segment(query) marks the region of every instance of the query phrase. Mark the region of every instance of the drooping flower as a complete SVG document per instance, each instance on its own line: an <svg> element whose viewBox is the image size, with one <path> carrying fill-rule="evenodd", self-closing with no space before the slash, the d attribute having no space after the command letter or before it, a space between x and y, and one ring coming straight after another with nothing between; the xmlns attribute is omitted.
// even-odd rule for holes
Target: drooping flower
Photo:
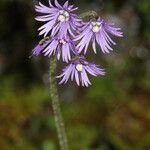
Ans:
<svg viewBox="0 0 150 150"><path fill-rule="evenodd" d="M55 5L56 6L52 5L51 0L49 0L49 7L46 6L39 2L39 5L36 5L35 8L36 11L43 14L43 16L39 16L35 18L38 21L42 22L46 22L45 24L41 26L38 30L40 31L39 35L43 35L46 36L51 30L51 36L53 36L58 33L64 35L68 34L69 33L72 35L74 35L74 31L76 30L80 20L78 18L76 14L73 12L79 8L72 6L74 5L69 5L68 1L65 2L63 6L60 5L57 0L55 0Z"/></svg>
<svg viewBox="0 0 150 150"><path fill-rule="evenodd" d="M49 37L44 38L41 42L40 40L39 44L32 50L32 55L35 56L37 56L42 53L43 49L47 47L46 46L50 43L50 41Z"/></svg>
<svg viewBox="0 0 150 150"><path fill-rule="evenodd" d="M45 56L49 56L49 57L53 55L53 54L56 55L57 55L57 59L59 60L62 55L62 60L66 62L69 62L67 61L71 60L71 52L75 53L75 47L74 43L70 37L68 36L64 36L58 35L54 37L50 40L50 41L48 45L44 50L43 48L43 52Z"/></svg>
<svg viewBox="0 0 150 150"><path fill-rule="evenodd" d="M88 73L94 76L105 75L105 73L103 69L101 69L96 65L92 63L87 61L82 57L79 58L79 59L72 61L64 70L63 68L63 73L59 76L56 78L62 78L62 79L59 84L67 83L67 81L68 81L70 77L73 82L74 79L79 87L80 85L88 87L90 84L91 86L91 82L90 82L88 77L87 74Z"/></svg>
<svg viewBox="0 0 150 150"><path fill-rule="evenodd" d="M80 40L80 41L77 47L79 50L80 53L83 49L85 54L86 54L88 47L90 43L91 40L92 42L92 46L95 53L96 53L96 42L100 46L103 53L108 53L113 50L111 46L117 44L110 38L109 34L110 34L117 37L122 37L123 35L123 33L119 30L121 30L120 28L116 28L113 23L109 23L100 18L96 19L98 20L91 20L88 22L84 23L84 26L81 28L83 29L82 33L77 36L75 40L76 41Z"/></svg>

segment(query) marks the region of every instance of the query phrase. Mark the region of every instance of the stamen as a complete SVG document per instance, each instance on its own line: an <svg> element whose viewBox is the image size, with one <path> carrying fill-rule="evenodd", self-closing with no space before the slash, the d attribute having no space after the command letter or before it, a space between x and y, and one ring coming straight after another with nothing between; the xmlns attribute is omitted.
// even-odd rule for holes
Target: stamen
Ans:
<svg viewBox="0 0 150 150"><path fill-rule="evenodd" d="M69 18L69 13L66 11L63 10L59 11L58 21L59 20L61 22L67 21Z"/></svg>
<svg viewBox="0 0 150 150"><path fill-rule="evenodd" d="M59 43L63 44L63 45L67 43L64 39L60 39L59 42Z"/></svg>
<svg viewBox="0 0 150 150"><path fill-rule="evenodd" d="M76 70L80 72L82 72L83 68L83 65L81 64L77 64L76 66Z"/></svg>
<svg viewBox="0 0 150 150"><path fill-rule="evenodd" d="M92 22L91 27L92 31L95 33L99 32L101 28L101 26L100 22Z"/></svg>

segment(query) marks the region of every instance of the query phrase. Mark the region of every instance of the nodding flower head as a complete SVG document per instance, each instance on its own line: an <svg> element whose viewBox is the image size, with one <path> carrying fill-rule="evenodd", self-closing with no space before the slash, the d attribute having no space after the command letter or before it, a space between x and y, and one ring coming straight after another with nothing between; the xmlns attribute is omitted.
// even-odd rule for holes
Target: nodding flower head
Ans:
<svg viewBox="0 0 150 150"><path fill-rule="evenodd" d="M85 23L83 29L82 33L78 35L77 36L75 40L76 41L81 41L78 44L77 48L79 49L79 52L84 51L85 55L86 54L88 47L90 43L91 42L92 42L92 46L95 53L96 53L96 43L98 43L103 53L108 53L113 50L111 46L117 44L110 38L109 34L110 34L117 37L122 37L123 35L123 33L119 30L121 30L120 28L116 28L113 23L109 23L105 21L100 18L96 19L98 20L90 20L90 21Z"/></svg>
<svg viewBox="0 0 150 150"><path fill-rule="evenodd" d="M46 22L45 24L41 26L38 30L40 31L39 35L42 35L47 36L47 35L51 30L51 36L53 36L57 34L57 33L65 35L66 35L68 31L71 35L75 29L76 30L79 24L80 20L74 12L74 11L78 9L78 8L68 4L68 0L64 5L61 6L58 2L59 1L55 0L54 5L52 5L51 1L49 1L49 5L48 7L44 5L41 2L40 4L35 6L35 10L39 13L44 14L41 16L39 16L35 18L37 21Z"/></svg>
<svg viewBox="0 0 150 150"><path fill-rule="evenodd" d="M58 35L51 39L49 43L43 50L44 55L47 56L51 57L53 55L57 55L57 59L59 60L61 56L63 58L61 59L65 62L69 62L67 61L71 60L71 52L75 53L74 52L74 44L70 37L68 36L64 36L62 37L61 35L61 37Z"/></svg>
<svg viewBox="0 0 150 150"><path fill-rule="evenodd" d="M100 68L96 65L92 63L87 61L83 58L78 58L80 59L73 60L64 70L63 68L63 73L59 76L56 78L62 78L62 79L59 84L67 83L67 81L68 81L70 77L73 82L74 79L79 87L80 85L88 87L91 83L88 78L87 73L88 73L94 76L105 75L105 74L104 70Z"/></svg>

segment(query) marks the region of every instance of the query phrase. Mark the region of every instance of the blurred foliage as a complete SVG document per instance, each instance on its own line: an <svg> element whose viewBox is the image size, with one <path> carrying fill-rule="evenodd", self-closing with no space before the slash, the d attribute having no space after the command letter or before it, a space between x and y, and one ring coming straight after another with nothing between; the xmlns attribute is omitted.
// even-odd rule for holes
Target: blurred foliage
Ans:
<svg viewBox="0 0 150 150"><path fill-rule="evenodd" d="M149 13L150 7L150 0L128 0L124 1L118 0L83 0L79 1L72 1L82 9L79 11L92 9L97 10L102 16L112 20L121 26L124 32L124 38L118 41L119 44L115 47L114 53L108 56L94 56L94 61L106 68L107 76L100 78L91 78L92 86L88 88L82 88L70 83L65 86L59 86L59 91L61 100L62 112L64 117L70 148L72 150L150 150L150 68L150 55L149 51L150 47L150 17ZM31 1L21 0L1 0L0 5L0 83L0 150L58 150L58 143L53 115L51 105L51 101L49 97L48 78L48 59L43 57L35 58L28 58L31 54L31 50L38 41L37 32L38 23L33 20L35 16L34 7L36 0ZM47 0L40 0L44 3L47 3ZM91 59L91 52L87 58ZM58 73L60 73L59 66Z"/></svg>

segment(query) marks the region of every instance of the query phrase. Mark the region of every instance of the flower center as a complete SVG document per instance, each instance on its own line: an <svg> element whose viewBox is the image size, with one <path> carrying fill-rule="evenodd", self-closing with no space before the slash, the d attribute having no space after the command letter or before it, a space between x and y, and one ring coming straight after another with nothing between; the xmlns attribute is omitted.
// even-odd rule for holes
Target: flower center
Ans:
<svg viewBox="0 0 150 150"><path fill-rule="evenodd" d="M80 72L82 72L83 68L83 65L81 64L77 64L76 66L76 70Z"/></svg>
<svg viewBox="0 0 150 150"><path fill-rule="evenodd" d="M68 21L69 19L69 13L66 11L63 10L59 11L58 21L59 20L61 22Z"/></svg>
<svg viewBox="0 0 150 150"><path fill-rule="evenodd" d="M99 22L92 22L91 27L92 31L95 33L99 32L101 28L101 23Z"/></svg>
<svg viewBox="0 0 150 150"><path fill-rule="evenodd" d="M68 43L63 39L61 39L60 38L59 43L64 45L64 44Z"/></svg>

